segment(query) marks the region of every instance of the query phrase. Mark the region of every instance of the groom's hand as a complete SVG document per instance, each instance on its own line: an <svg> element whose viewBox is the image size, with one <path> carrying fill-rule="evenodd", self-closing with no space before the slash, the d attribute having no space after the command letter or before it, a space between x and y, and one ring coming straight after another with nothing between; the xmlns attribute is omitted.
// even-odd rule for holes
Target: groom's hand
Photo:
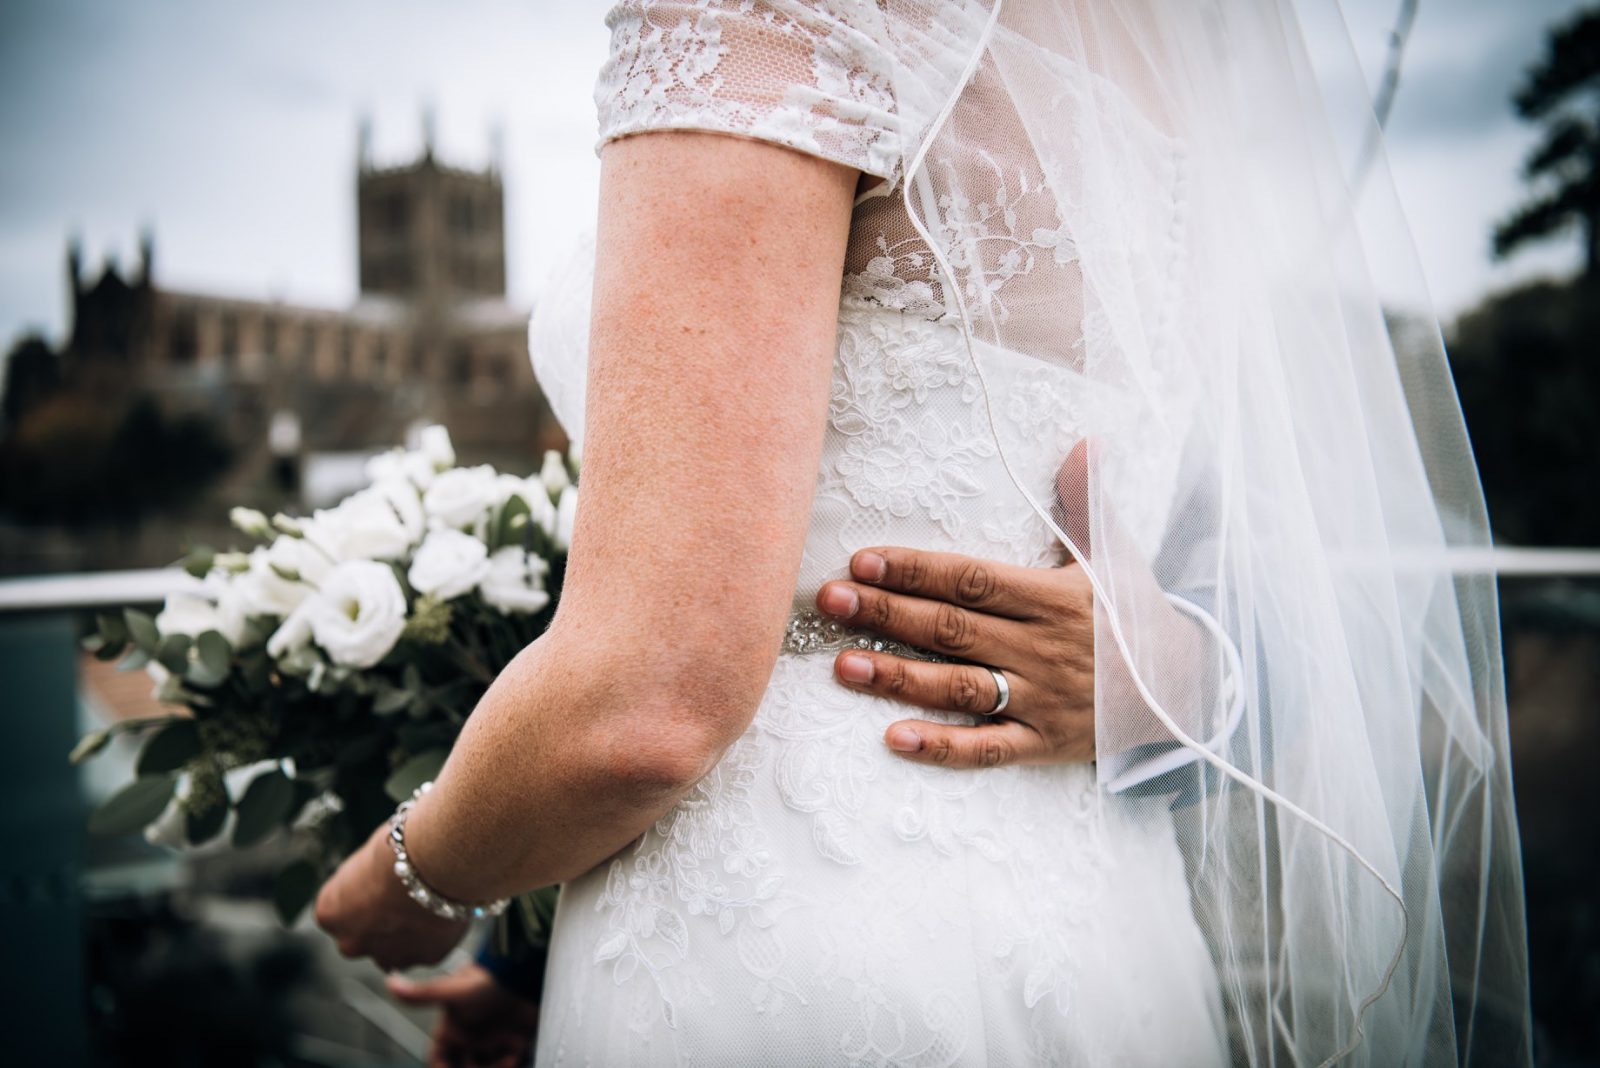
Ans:
<svg viewBox="0 0 1600 1068"><path fill-rule="evenodd" d="M473 962L450 974L425 981L412 981L399 976L390 976L387 987L397 999L415 1006L437 1006L441 1011L427 1062L428 1068L452 1068L469 1065L491 1068L519 1068L527 1062L538 1026L539 1004L501 986L487 970Z"/></svg>
<svg viewBox="0 0 1600 1068"><path fill-rule="evenodd" d="M361 848L348 857L320 891L315 904L315 921L334 938L342 955L352 958L370 957L385 971L439 962L460 940L469 926L466 921L450 921L434 915L413 901L394 872L394 855L387 842L388 824L381 824Z"/></svg>
<svg viewBox="0 0 1600 1068"><path fill-rule="evenodd" d="M829 582L818 592L817 607L841 622L974 663L936 663L863 650L845 650L835 659L835 675L845 686L923 707L986 715L997 705L1000 690L989 668L1003 672L1011 694L1004 712L969 727L907 718L889 725L884 740L897 754L915 761L962 768L992 767L1004 764L1086 762L1095 759L1095 669L1093 600L1087 577L1075 563L1055 568L1027 568L954 554L886 547L860 550L851 560L852 582Z"/></svg>

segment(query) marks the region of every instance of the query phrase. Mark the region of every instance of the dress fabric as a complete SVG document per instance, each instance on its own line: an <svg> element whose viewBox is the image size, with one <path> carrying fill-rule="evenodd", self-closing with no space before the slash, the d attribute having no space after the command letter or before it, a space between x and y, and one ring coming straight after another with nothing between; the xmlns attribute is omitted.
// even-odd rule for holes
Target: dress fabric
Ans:
<svg viewBox="0 0 1600 1068"><path fill-rule="evenodd" d="M1226 1062L1224 1022L1213 964L1197 923L1167 799L1107 796L1088 765L955 770L913 764L886 750L882 732L907 706L840 687L829 654L781 655L750 727L688 796L621 852L563 886L552 934L535 1062L542 1065L1202 1065ZM989 402L1006 416L994 431L957 320L945 306L932 261L903 214L898 189L899 135L915 117L880 76L869 5L805 3L621 3L608 14L613 49L596 88L602 141L651 129L698 129L759 138L847 164L886 180L857 201L841 293L832 393L795 609L811 608L820 583L845 574L851 552L876 543L915 546L1043 567L1065 561L1065 549L1003 473L995 433L1028 483L1047 487L1071 446L1118 406L1068 369L993 354ZM546 343L532 344L537 373L562 424L581 439L584 345L549 341L564 328L545 315ZM1157 514L1169 506L1173 474L1152 462L1139 506ZM1069 263L1071 252L1039 233L1027 259ZM917 711L908 714L965 724L971 716ZM580 300L564 301L569 322L585 313Z"/></svg>

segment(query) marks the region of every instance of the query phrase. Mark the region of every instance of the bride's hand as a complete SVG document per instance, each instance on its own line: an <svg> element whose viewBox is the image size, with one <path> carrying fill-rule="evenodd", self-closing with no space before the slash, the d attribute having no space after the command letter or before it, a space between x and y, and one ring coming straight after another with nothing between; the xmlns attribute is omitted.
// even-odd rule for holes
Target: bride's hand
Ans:
<svg viewBox="0 0 1600 1068"><path fill-rule="evenodd" d="M924 707L986 715L999 703L999 688L988 667L1003 672L1011 695L1003 713L974 727L905 719L890 725L884 737L889 747L908 759L954 767L991 767L1003 764L1085 762L1095 758L1094 713L1095 704L1093 599L1088 580L1076 563L1054 568L1027 568L959 555L902 548L879 548L859 550L851 560L852 581L827 582L818 593L818 608L835 619L923 648L977 662L962 664L914 660L882 652L846 650L835 659L835 674L846 686Z"/></svg>
<svg viewBox="0 0 1600 1068"><path fill-rule="evenodd" d="M334 938L341 953L348 958L370 957L385 971L439 962L461 939L469 926L466 921L450 921L434 915L412 900L394 870L394 855L387 842L388 823L384 823L345 861L319 891L315 906L315 921Z"/></svg>

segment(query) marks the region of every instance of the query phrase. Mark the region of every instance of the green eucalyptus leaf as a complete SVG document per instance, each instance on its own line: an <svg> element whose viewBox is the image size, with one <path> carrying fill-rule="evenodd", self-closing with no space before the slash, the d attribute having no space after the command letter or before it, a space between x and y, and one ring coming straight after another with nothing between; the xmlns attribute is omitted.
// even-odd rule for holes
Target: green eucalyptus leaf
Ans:
<svg viewBox="0 0 1600 1068"><path fill-rule="evenodd" d="M111 732L107 730L99 730L84 736L71 751L68 758L71 764L77 765L93 757L105 749L111 740Z"/></svg>
<svg viewBox="0 0 1600 1068"><path fill-rule="evenodd" d="M250 782L235 807L237 815L232 841L236 847L248 847L264 839L282 824L290 812L294 798L293 782L280 770L273 769L257 776Z"/></svg>
<svg viewBox="0 0 1600 1068"><path fill-rule="evenodd" d="M398 802L409 798L418 786L435 778L449 753L447 749L433 749L415 755L403 763L390 775L385 784L385 790L389 797Z"/></svg>
<svg viewBox="0 0 1600 1068"><path fill-rule="evenodd" d="M209 688L219 685L226 679L231 668L232 649L226 638L217 631L206 631L199 636L194 645L196 656L191 662L185 675L186 680L198 686Z"/></svg>
<svg viewBox="0 0 1600 1068"><path fill-rule="evenodd" d="M202 751L197 723L189 719L174 720L152 735L140 750L135 772L141 777L176 772Z"/></svg>
<svg viewBox="0 0 1600 1068"><path fill-rule="evenodd" d="M186 838L190 844L198 846L215 838L224 826L229 806L224 803L216 803L199 810L190 809L185 812Z"/></svg>
<svg viewBox="0 0 1600 1068"><path fill-rule="evenodd" d="M513 494L501 509L495 543L489 547L491 551L504 545L521 545L531 517L531 509L527 501L519 494Z"/></svg>
<svg viewBox="0 0 1600 1068"><path fill-rule="evenodd" d="M292 926L300 914L313 899L320 887L319 871L310 861L302 859L294 862L281 869L275 881L273 896L274 904L279 917L284 926Z"/></svg>
<svg viewBox="0 0 1600 1068"><path fill-rule="evenodd" d="M125 620L122 616L99 612L96 616L96 624L97 632L108 644L125 643L131 638Z"/></svg>
<svg viewBox="0 0 1600 1068"><path fill-rule="evenodd" d="M145 652L154 654L161 640L153 618L146 613L133 609L124 609L124 618L129 636Z"/></svg>
<svg viewBox="0 0 1600 1068"><path fill-rule="evenodd" d="M105 801L91 814L88 826L92 834L126 834L138 831L160 816L173 796L177 778L175 772L164 775L138 778Z"/></svg>
<svg viewBox="0 0 1600 1068"><path fill-rule="evenodd" d="M143 669L151 662L151 654L143 648L135 646L117 665L117 671L131 671Z"/></svg>
<svg viewBox="0 0 1600 1068"><path fill-rule="evenodd" d="M182 566L187 573L194 577L203 579L212 568L215 560L215 552L208 547L201 546L194 549L184 558Z"/></svg>
<svg viewBox="0 0 1600 1068"><path fill-rule="evenodd" d="M380 690L373 702L373 711L382 715L388 715L402 710L411 704L415 698L414 694L402 688L391 687Z"/></svg>
<svg viewBox="0 0 1600 1068"><path fill-rule="evenodd" d="M186 635L172 633L161 640L155 652L156 659L173 674L183 674L188 668L188 655L193 640Z"/></svg>

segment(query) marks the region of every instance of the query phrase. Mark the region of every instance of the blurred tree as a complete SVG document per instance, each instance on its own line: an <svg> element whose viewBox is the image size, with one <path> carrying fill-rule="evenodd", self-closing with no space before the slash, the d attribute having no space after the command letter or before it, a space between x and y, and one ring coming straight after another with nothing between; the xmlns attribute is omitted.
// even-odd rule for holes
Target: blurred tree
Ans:
<svg viewBox="0 0 1600 1068"><path fill-rule="evenodd" d="M1544 124L1544 136L1524 163L1524 176L1537 187L1534 198L1497 226L1492 240L1496 257L1505 257L1524 244L1560 235L1575 226L1581 230L1585 246L1585 276L1600 279L1600 6L1586 10L1551 32L1546 55L1529 72L1513 100L1523 119Z"/></svg>
<svg viewBox="0 0 1600 1068"><path fill-rule="evenodd" d="M60 369L61 361L54 349L39 335L29 335L18 340L6 357L3 391L0 395L0 410L3 414L5 424L12 424L59 386L61 378Z"/></svg>
<svg viewBox="0 0 1600 1068"><path fill-rule="evenodd" d="M1600 496L1594 492L1594 409L1600 394L1600 361L1594 358L1595 342L1600 336L1600 278L1585 276L1568 283L1539 281L1489 298L1455 322L1449 341L1451 364L1480 472L1496 538L1510 543L1540 545L1600 545Z"/></svg>
<svg viewBox="0 0 1600 1068"><path fill-rule="evenodd" d="M25 522L60 522L85 525L107 522L125 522L198 500L203 490L228 467L232 452L212 422L194 415L166 416L149 396L141 394L106 396L89 391L62 389L32 407L0 438L0 513Z"/></svg>

